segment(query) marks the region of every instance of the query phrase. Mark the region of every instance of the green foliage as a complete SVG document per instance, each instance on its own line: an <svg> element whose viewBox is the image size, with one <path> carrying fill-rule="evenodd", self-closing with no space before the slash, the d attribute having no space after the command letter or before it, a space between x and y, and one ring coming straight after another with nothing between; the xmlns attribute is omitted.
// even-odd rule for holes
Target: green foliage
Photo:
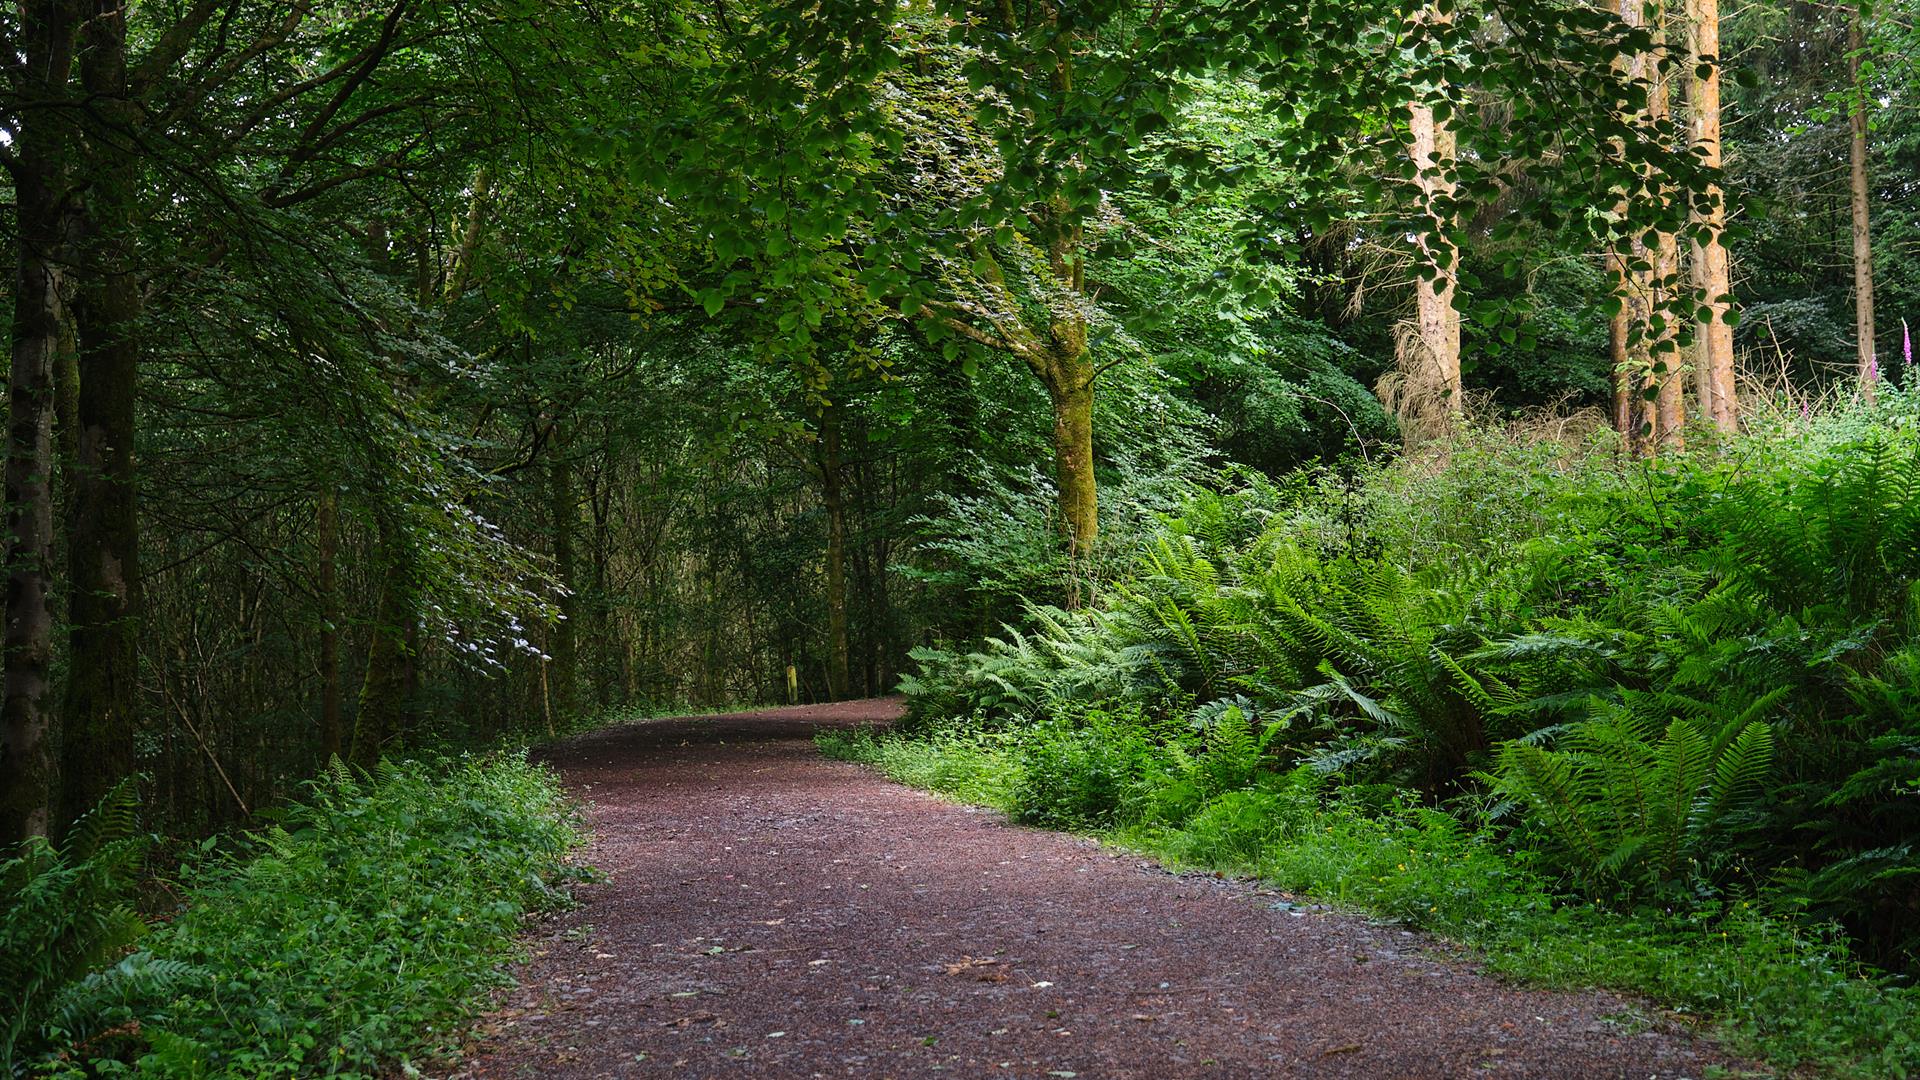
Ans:
<svg viewBox="0 0 1920 1080"><path fill-rule="evenodd" d="M1746 717L1763 716L1787 695L1782 689L1755 703L1747 712L1716 732L1689 718L1672 718L1660 729L1663 702L1634 694L1621 703L1597 703L1597 717L1572 725L1556 737L1554 750L1524 740L1505 743L1498 753L1493 791L1525 804L1555 862L1593 894L1632 894L1703 876L1730 815L1756 800L1772 771L1773 731L1764 721Z"/></svg>
<svg viewBox="0 0 1920 1080"><path fill-rule="evenodd" d="M1061 829L1091 829L1114 826L1153 752L1137 713L1114 713L1090 709L1082 715L1062 714L1025 732L1017 744L1021 765L1019 783L1013 794L1011 815L1017 822Z"/></svg>
<svg viewBox="0 0 1920 1080"><path fill-rule="evenodd" d="M517 756L383 765L371 779L337 767L310 785L306 801L286 808L276 825L221 851L211 845L182 871L184 909L143 939L142 950L71 985L57 1000L50 1031L72 1046L57 1057L56 1072L177 1076L371 1075L397 1057L452 1034L482 990L499 983L522 913L564 902L563 885L580 874L562 861L577 837L554 777Z"/></svg>
<svg viewBox="0 0 1920 1080"><path fill-rule="evenodd" d="M40 1053L65 1037L90 1035L100 1030L88 1002L94 993L81 981L98 977L87 974L110 963L142 937L147 927L131 907L131 896L149 841L137 831L137 789L132 778L119 784L55 846L40 837L27 840L17 856L0 864L0 1000L7 1006L0 1018L0 1075L22 1075ZM153 980L167 973L144 967L116 978Z"/></svg>
<svg viewBox="0 0 1920 1080"><path fill-rule="evenodd" d="M899 782L949 795L967 802L1011 811L1022 774L1021 758L1010 748L1004 735L957 728L910 739L863 728L843 731L827 730L816 735L816 744L827 757L873 766Z"/></svg>

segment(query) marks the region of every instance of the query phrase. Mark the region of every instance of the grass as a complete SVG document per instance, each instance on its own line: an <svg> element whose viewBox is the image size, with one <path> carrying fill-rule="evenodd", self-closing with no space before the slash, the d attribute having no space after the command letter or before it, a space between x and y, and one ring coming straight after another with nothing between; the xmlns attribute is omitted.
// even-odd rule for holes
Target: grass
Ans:
<svg viewBox="0 0 1920 1080"><path fill-rule="evenodd" d="M1327 791L1306 773L1264 774L1252 789L1223 792L1182 822L1136 823L1087 831L1172 865L1238 873L1351 910L1401 921L1473 947L1492 971L1528 984L1552 988L1599 987L1636 993L1712 1026L1732 1052L1782 1068L1846 1077L1904 1077L1920 1073L1920 993L1860 967L1838 941L1759 912L1736 900L1691 905L1682 912L1646 909L1625 913L1562 898L1515 853L1449 814L1369 792ZM1018 802L1024 785L1021 729L996 733L958 732L918 739L866 731L822 733L816 741L827 755L872 766L898 781L1032 820L1037 816Z"/></svg>

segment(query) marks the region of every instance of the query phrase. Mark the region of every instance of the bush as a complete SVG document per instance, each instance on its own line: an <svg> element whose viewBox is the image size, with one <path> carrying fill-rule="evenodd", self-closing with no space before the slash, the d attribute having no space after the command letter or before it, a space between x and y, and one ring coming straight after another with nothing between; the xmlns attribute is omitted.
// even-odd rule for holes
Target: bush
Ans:
<svg viewBox="0 0 1920 1080"><path fill-rule="evenodd" d="M1119 714L1093 710L1077 718L1063 716L1038 725L1022 737L1017 745L1021 763L1020 780L1012 796L1012 816L1017 822L1059 829L1091 829L1113 826L1153 752L1136 714Z"/></svg>

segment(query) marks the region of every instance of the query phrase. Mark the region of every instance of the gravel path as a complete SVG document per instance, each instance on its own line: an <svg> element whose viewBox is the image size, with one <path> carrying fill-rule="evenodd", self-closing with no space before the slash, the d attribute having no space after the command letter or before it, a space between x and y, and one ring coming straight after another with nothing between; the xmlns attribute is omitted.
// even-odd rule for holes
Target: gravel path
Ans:
<svg viewBox="0 0 1920 1080"><path fill-rule="evenodd" d="M595 840L587 855L611 880L582 890L583 906L540 928L521 983L484 1022L454 1075L475 1080L530 1077L1322 1077L1696 1077L1724 1058L1706 1041L1614 1021L1628 1004L1607 994L1521 991L1482 975L1434 941L1348 915L1273 906L1279 894L1213 878L1171 874L1079 838L1010 826L996 814L954 805L817 754L809 738L819 726L886 722L899 703L881 700L634 725L575 740L547 755L591 806Z"/></svg>

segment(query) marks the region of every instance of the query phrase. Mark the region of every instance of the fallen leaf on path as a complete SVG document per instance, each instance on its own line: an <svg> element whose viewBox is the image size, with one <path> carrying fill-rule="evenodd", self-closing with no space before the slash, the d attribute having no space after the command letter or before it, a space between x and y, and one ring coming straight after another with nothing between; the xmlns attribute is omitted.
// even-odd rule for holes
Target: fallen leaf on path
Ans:
<svg viewBox="0 0 1920 1080"><path fill-rule="evenodd" d="M991 958L979 958L963 955L959 961L943 964L945 975L954 976L962 974L972 969L992 966L998 964L998 960Z"/></svg>

